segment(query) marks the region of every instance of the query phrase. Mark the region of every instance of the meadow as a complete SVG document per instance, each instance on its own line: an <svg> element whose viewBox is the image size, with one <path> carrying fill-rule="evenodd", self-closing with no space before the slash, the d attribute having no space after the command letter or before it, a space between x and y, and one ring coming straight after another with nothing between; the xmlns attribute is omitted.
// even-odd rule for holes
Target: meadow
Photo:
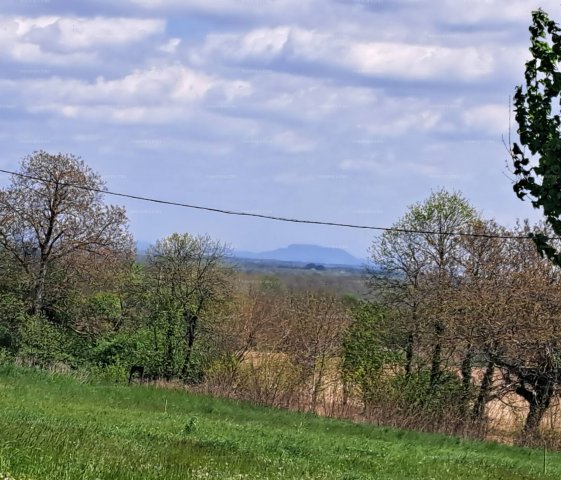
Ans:
<svg viewBox="0 0 561 480"><path fill-rule="evenodd" d="M379 427L329 419L188 393L183 390L164 389L151 386L98 383L84 378L2 365L0 372L0 477L18 480L177 479L337 479L344 480L377 479L556 479L561 477L561 455L547 452L545 474L543 451Z"/></svg>

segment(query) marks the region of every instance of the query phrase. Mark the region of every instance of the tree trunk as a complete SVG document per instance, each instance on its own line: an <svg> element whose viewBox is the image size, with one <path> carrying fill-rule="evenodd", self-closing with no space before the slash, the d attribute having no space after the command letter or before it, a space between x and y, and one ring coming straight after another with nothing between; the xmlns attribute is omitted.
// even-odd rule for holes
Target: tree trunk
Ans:
<svg viewBox="0 0 561 480"><path fill-rule="evenodd" d="M495 365L493 361L489 360L486 367L479 390L478 396L474 404L472 415L472 421L480 423L483 419L486 405L488 401L495 369Z"/></svg>
<svg viewBox="0 0 561 480"><path fill-rule="evenodd" d="M173 377L176 372L174 370L174 357L175 353L174 342L174 329L173 320L171 315L167 315L167 325L165 341L164 375L165 380L170 381Z"/></svg>
<svg viewBox="0 0 561 480"><path fill-rule="evenodd" d="M471 345L468 345L464 358L461 365L462 387L462 410L464 414L467 413L470 397L473 355L474 355L473 349Z"/></svg>
<svg viewBox="0 0 561 480"><path fill-rule="evenodd" d="M197 315L192 314L192 313L188 311L184 313L184 318L186 326L186 336L187 346L184 363L182 369L182 376L185 380L189 373L190 365L194 342L195 341L198 319Z"/></svg>
<svg viewBox="0 0 561 480"><path fill-rule="evenodd" d="M544 415L547 409L546 406L537 402L531 402L523 431L527 436L530 439L536 438L538 436L538 432L539 426Z"/></svg>
<svg viewBox="0 0 561 480"><path fill-rule="evenodd" d="M406 357L405 370L405 374L406 380L410 378L412 371L413 358L414 350L414 334L410 332L407 339L406 348Z"/></svg>
<svg viewBox="0 0 561 480"><path fill-rule="evenodd" d="M46 280L47 274L47 265L45 261L41 258L39 272L34 288L32 302L30 310L30 315L35 315L41 312L43 307L43 299Z"/></svg>
<svg viewBox="0 0 561 480"><path fill-rule="evenodd" d="M516 390L516 393L523 397L529 404L529 409L525 424L523 431L524 437L521 443L529 443L539 437L539 428L542 418L549 407L553 394L553 390L549 378L538 378L537 383L533 386L533 390L529 390L523 386L519 386Z"/></svg>
<svg viewBox="0 0 561 480"><path fill-rule="evenodd" d="M435 343L433 351L432 361L431 365L430 382L430 389L434 391L436 388L439 382L441 374L441 362L442 348L441 337L444 331L444 326L441 321L437 320L434 324L435 332Z"/></svg>

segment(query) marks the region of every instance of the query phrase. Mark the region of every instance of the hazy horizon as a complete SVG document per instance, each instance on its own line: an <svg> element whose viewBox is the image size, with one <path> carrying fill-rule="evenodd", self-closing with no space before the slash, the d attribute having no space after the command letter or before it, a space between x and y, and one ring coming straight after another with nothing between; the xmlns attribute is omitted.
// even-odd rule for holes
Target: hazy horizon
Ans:
<svg viewBox="0 0 561 480"><path fill-rule="evenodd" d="M557 21L561 20L561 8L556 1L514 0L507 5L499 0L467 0L460 5L450 0L375 0L215 0L175 0L21 1L8 1L0 5L0 121L4 146L0 168L15 170L21 158L37 149L77 154L104 177L110 190L185 203L269 215L388 227L414 202L421 201L437 188L462 191L480 213L509 226L519 218L540 218L527 202L519 202L512 191L503 141L509 134L509 98L523 78L524 62L528 57L531 10L541 5ZM265 251L296 243L318 244L343 249L360 258L366 257L374 232L235 217L107 197L107 201L126 205L135 237L150 242L175 232L206 233L240 250ZM0 188L9 178L0 174Z"/></svg>

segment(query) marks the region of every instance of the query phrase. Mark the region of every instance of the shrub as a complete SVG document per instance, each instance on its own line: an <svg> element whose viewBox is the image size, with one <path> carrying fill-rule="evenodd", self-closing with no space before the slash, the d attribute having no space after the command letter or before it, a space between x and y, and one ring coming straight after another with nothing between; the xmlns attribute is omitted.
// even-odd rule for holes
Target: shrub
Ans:
<svg viewBox="0 0 561 480"><path fill-rule="evenodd" d="M20 334L20 329L26 318L25 305L22 301L10 294L4 293L0 295L0 349L5 349L13 353L17 350Z"/></svg>
<svg viewBox="0 0 561 480"><path fill-rule="evenodd" d="M428 413L439 416L445 413L448 415L454 413L461 414L463 403L465 397L463 387L461 381L457 376L450 372L442 372L436 387L431 388L430 381L430 371L421 370L423 371L414 372L408 376L401 374L395 375L391 380L391 395L394 402L404 408L422 413Z"/></svg>
<svg viewBox="0 0 561 480"><path fill-rule="evenodd" d="M371 404L377 401L386 394L384 367L390 364L395 364L400 356L388 348L386 325L389 313L384 307L374 304L355 302L352 310L354 319L345 336L343 347L342 375L345 382L357 388L365 405Z"/></svg>
<svg viewBox="0 0 561 480"><path fill-rule="evenodd" d="M56 363L63 363L76 368L81 362L80 356L87 350L87 344L85 340L70 330L60 326L51 323L39 316L30 316L22 323L20 331L20 343L17 354L26 363L43 367L49 367Z"/></svg>

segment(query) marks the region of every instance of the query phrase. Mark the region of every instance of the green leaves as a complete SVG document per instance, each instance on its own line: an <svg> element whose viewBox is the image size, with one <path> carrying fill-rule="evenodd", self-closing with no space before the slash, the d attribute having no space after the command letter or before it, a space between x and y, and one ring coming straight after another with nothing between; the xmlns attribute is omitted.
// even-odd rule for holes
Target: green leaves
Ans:
<svg viewBox="0 0 561 480"><path fill-rule="evenodd" d="M561 168L561 140L559 108L561 101L561 74L558 70L558 66L561 61L561 42L560 27L541 9L533 12L532 16L533 22L529 29L531 36L530 52L533 58L525 64L525 85L516 87L514 97L515 119L518 125L519 144L514 142L511 149L511 156L517 181L513 186L515 194L522 200L529 197L534 208L542 209L547 222L552 228L555 234L561 235ZM539 252L557 264L561 266L561 254L551 240L545 234L538 234L533 237ZM527 147L531 155L527 157L520 145Z"/></svg>

